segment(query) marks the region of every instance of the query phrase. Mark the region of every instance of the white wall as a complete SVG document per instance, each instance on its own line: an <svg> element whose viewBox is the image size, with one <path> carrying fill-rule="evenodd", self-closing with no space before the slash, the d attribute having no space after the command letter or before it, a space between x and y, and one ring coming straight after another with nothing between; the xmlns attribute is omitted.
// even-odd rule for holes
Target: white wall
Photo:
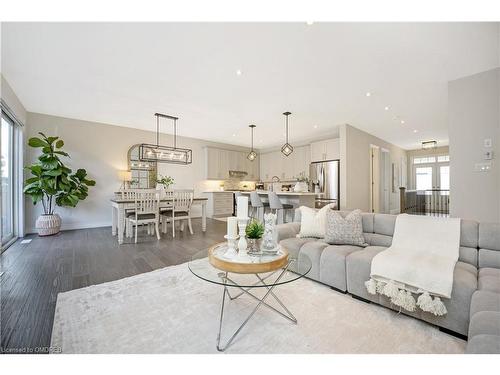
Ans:
<svg viewBox="0 0 500 375"><path fill-rule="evenodd" d="M0 73L1 85L1 98L9 107L14 113L18 121L22 123L22 124L26 124L27 113L26 110L9 84Z"/></svg>
<svg viewBox="0 0 500 375"><path fill-rule="evenodd" d="M498 68L449 82L448 109L449 113L450 173L450 216L486 221L500 222L500 168L498 159L500 154L500 70ZM486 149L483 142L487 138L492 139L495 157L492 161L492 169L488 172L475 172L474 167L475 163L485 162L483 154Z"/></svg>
<svg viewBox="0 0 500 375"><path fill-rule="evenodd" d="M366 212L370 211L370 145L374 145L384 149L389 150L390 154L391 163L395 163L399 170L401 162L401 157L406 158L406 151L381 139L347 124L340 127L340 147L341 157L340 174L341 178L340 197L340 209L360 209ZM391 189L390 196L390 203L389 208L391 212L395 213L399 212L399 190L393 194Z"/></svg>
<svg viewBox="0 0 500 375"><path fill-rule="evenodd" d="M56 208L63 220L63 229L68 229L103 226L111 225L111 208L108 200L113 196L113 192L119 189L121 182L118 177L117 171L127 169L127 151L132 145L143 142L150 143L155 141L155 133L129 128L33 113L28 113L27 126L28 137L36 136L41 131L48 135L60 136L65 142L64 150L70 154L71 158L66 161L72 169L85 168L89 174L90 178L95 179L97 183L95 187L90 188L89 197L74 209ZM204 146L219 147L236 150L249 150L244 148L183 137L178 137L177 146L191 148L193 152L193 163L189 165L179 165L158 163L158 173L173 176L176 183L173 188L195 188L195 196L200 196L202 191L208 190L212 187L208 181L204 181L205 171L205 154L203 150ZM26 200L26 226L28 233L35 231L35 221L41 211L41 206L34 207L31 202ZM36 160L38 151L27 146L27 157L26 164ZM160 143L168 145L172 142L171 136L162 134ZM199 207L193 214L197 215L201 213Z"/></svg>

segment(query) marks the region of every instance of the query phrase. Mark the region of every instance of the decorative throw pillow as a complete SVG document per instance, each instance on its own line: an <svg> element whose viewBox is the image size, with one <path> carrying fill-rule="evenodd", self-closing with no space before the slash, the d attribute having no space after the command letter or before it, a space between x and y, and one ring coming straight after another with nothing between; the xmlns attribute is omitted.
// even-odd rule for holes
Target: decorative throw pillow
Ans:
<svg viewBox="0 0 500 375"><path fill-rule="evenodd" d="M361 210L358 209L351 212L344 218L339 212L332 210L327 211L326 218L325 242L338 245L346 245L367 246L363 235Z"/></svg>
<svg viewBox="0 0 500 375"><path fill-rule="evenodd" d="M303 206L300 207L301 219L300 233L296 236L302 238L308 237L317 238L324 238L325 234L326 218L326 213L331 210L333 204L329 204L318 210L309 207Z"/></svg>

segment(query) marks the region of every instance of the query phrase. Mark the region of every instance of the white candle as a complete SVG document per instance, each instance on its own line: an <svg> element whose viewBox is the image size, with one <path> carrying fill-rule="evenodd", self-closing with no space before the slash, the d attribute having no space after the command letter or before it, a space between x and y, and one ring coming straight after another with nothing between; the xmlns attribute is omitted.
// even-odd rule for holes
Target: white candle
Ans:
<svg viewBox="0 0 500 375"><path fill-rule="evenodd" d="M238 218L236 217L228 217L227 220L227 236L231 238L236 238L237 234L237 228Z"/></svg>
<svg viewBox="0 0 500 375"><path fill-rule="evenodd" d="M240 196L238 197L237 198L237 217L241 219L244 218L248 218L248 197Z"/></svg>

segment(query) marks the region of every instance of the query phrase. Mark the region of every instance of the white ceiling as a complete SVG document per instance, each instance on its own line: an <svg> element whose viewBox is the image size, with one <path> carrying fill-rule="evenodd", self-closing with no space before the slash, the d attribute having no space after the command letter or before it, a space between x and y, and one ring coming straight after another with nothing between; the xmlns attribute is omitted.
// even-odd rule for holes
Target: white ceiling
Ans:
<svg viewBox="0 0 500 375"><path fill-rule="evenodd" d="M335 134L338 124L348 123L407 149L417 148L421 140L436 139L442 144L447 144L447 81L499 66L499 28L497 23L334 23L197 23L3 23L2 28L2 72L28 111L150 130L154 130L153 113L160 112L180 116L179 135L248 146L250 141L249 123L257 124L255 139L257 148L267 148L283 143L284 123L282 112L290 110L290 143ZM171 125L166 123L162 131L171 133Z"/></svg>

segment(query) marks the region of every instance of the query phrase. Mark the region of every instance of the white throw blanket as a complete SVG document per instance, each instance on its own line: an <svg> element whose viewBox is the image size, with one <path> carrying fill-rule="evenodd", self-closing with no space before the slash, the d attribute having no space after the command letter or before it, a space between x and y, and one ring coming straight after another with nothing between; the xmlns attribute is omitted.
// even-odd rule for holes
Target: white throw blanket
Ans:
<svg viewBox="0 0 500 375"><path fill-rule="evenodd" d="M371 268L371 279L365 283L368 292L374 294L379 293L391 298L391 303L413 312L417 306L436 315L444 315L447 311L439 297L450 298L452 292L454 269L459 256L460 230L460 219L456 219L400 214L396 220L395 229L391 247L375 256L372 261ZM411 293L421 294L416 302Z"/></svg>

